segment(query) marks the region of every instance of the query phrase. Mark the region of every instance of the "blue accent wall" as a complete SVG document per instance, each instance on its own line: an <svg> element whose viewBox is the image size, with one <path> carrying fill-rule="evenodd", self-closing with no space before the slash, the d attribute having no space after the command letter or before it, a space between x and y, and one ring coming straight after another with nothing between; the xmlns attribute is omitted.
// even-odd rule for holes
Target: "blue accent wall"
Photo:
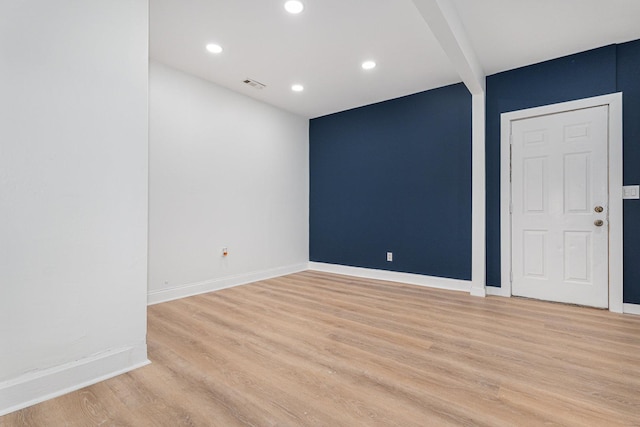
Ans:
<svg viewBox="0 0 640 427"><path fill-rule="evenodd" d="M500 113L618 92L623 92L623 115L624 185L635 185L640 183L640 40L618 45L613 45L497 74L487 77L486 163L487 167L487 285L500 287ZM640 200L624 200L624 210L624 278L623 297L625 303L640 304L640 215Z"/></svg>
<svg viewBox="0 0 640 427"><path fill-rule="evenodd" d="M625 185L635 185L640 184L640 40L617 45L617 90L623 92L623 154L624 158L623 171L623 181ZM625 303L640 304L640 200L625 200L623 204L624 208L624 284L623 297Z"/></svg>
<svg viewBox="0 0 640 427"><path fill-rule="evenodd" d="M487 201L487 245L486 249L487 265L486 276L488 286L500 286L501 281L500 238L500 119L501 113L612 93L616 92L616 45L605 47L525 67L489 76L486 81L486 163L487 175L486 179Z"/></svg>
<svg viewBox="0 0 640 427"><path fill-rule="evenodd" d="M471 97L462 83L311 120L310 125L310 257L312 261L421 274L467 280L471 278ZM487 222L487 285L500 287L500 113L618 92L623 92L624 136L624 185L640 184L640 40L623 44L608 46L497 74L487 77L486 108ZM640 303L640 200L624 200L624 303ZM394 262L385 262L386 251L394 252Z"/></svg>
<svg viewBox="0 0 640 427"><path fill-rule="evenodd" d="M310 261L414 273L457 279L471 280L471 96L464 85L457 84L314 119L310 123ZM393 262L386 262L386 251L393 251Z"/></svg>

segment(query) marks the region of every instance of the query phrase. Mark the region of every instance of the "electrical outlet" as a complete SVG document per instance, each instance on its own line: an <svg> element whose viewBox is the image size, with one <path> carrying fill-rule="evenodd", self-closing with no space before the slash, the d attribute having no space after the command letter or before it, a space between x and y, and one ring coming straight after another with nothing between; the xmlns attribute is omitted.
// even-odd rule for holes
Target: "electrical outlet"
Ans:
<svg viewBox="0 0 640 427"><path fill-rule="evenodd" d="M387 252L387 254L386 258L387 262L392 262L393 260L393 253L391 252Z"/></svg>

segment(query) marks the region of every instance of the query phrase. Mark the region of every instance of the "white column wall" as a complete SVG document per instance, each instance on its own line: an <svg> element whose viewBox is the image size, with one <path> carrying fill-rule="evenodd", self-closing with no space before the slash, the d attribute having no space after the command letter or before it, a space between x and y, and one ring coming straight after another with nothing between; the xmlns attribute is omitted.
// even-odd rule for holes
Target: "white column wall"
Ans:
<svg viewBox="0 0 640 427"><path fill-rule="evenodd" d="M3 0L0 7L0 414L146 363L147 174L148 72L148 5L146 0L56 0Z"/></svg>

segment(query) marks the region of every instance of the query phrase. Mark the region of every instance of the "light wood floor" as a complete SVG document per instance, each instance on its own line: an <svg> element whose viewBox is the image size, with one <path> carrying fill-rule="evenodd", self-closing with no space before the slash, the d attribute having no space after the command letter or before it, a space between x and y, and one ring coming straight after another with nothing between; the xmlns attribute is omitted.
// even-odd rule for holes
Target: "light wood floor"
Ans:
<svg viewBox="0 0 640 427"><path fill-rule="evenodd" d="M593 426L640 425L640 316L612 314L606 311L514 298L474 298L467 294L314 272L306 272L153 306L148 309L148 346L152 365L0 418L0 426L237 426L437 426L444 425L499 426L558 425Z"/></svg>

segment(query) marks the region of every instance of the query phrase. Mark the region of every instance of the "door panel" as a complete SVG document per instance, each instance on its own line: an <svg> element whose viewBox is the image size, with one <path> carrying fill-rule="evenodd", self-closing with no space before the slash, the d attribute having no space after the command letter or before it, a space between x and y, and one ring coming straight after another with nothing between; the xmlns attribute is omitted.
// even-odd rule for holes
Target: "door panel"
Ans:
<svg viewBox="0 0 640 427"><path fill-rule="evenodd" d="M589 214L591 210L590 189L590 174L589 167L591 163L590 153L564 154L564 186L565 214Z"/></svg>
<svg viewBox="0 0 640 427"><path fill-rule="evenodd" d="M547 243L546 232L537 230L524 230L522 252L523 250L523 276L529 278L547 279L546 271L547 249Z"/></svg>
<svg viewBox="0 0 640 427"><path fill-rule="evenodd" d="M540 158L534 158L524 159L524 180L523 199L525 204L524 211L529 214L544 213L546 204L546 177L545 168L547 160L545 156Z"/></svg>
<svg viewBox="0 0 640 427"><path fill-rule="evenodd" d="M512 121L512 136L512 269L513 273L512 294L521 296L600 307L608 307L608 226L607 222L608 178L608 106L602 106ZM603 206L602 212L596 212L595 206ZM595 224L597 220L602 220L602 227Z"/></svg>
<svg viewBox="0 0 640 427"><path fill-rule="evenodd" d="M564 236L565 255L564 262L564 280L567 282L578 282L591 284L591 249L592 245L591 240L591 233L576 231L565 231Z"/></svg>

